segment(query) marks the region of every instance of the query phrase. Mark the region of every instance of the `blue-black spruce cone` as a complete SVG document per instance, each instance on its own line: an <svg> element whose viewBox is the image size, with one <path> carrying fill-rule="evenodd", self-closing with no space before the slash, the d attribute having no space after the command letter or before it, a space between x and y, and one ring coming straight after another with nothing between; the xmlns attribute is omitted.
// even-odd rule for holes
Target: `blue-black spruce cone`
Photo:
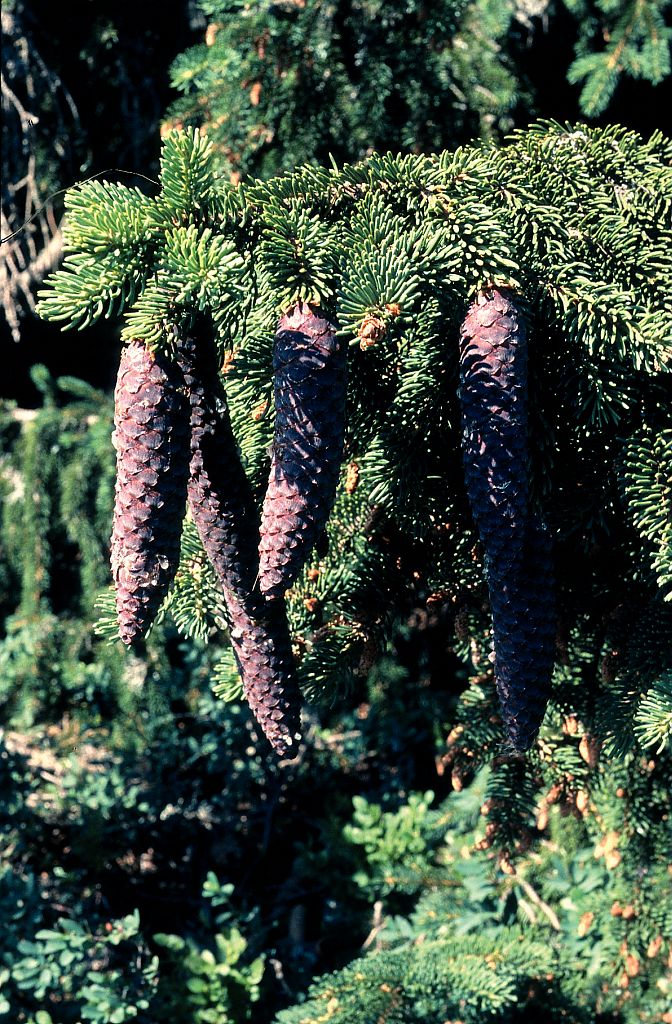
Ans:
<svg viewBox="0 0 672 1024"><path fill-rule="evenodd" d="M192 334L178 339L178 361L188 388L191 406L191 457L188 488L189 507L202 542L222 587L230 621L230 637L248 703L268 740L278 754L293 756L299 738L301 697L295 675L292 649L284 602L270 601L260 592L257 581L259 565L259 519L249 483L240 460L218 371L216 349L210 325L199 319Z"/></svg>
<svg viewBox="0 0 672 1024"><path fill-rule="evenodd" d="M336 328L313 307L300 302L281 318L274 344L274 374L275 424L270 475L262 512L260 547L260 584L262 591L271 598L280 598L296 579L325 526L335 499L343 450L347 377L347 347L345 341L336 338Z"/></svg>
<svg viewBox="0 0 672 1024"><path fill-rule="evenodd" d="M178 368L160 354L152 355L141 340L133 340L122 352L115 391L114 430L112 438L116 453L116 476L111 553L111 566L115 587L119 636L128 646L144 636L152 623L175 575L179 562L181 529L186 505L189 456L189 407L183 380Z"/></svg>
<svg viewBox="0 0 672 1024"><path fill-rule="evenodd" d="M496 685L508 734L515 749L524 752L533 744L544 715L550 691L554 659L555 615L551 538L530 508L527 396L527 343L524 319L511 293L492 287L481 292L468 311L461 330L460 363L460 396L462 408L464 469L468 496L485 555L485 568L492 611Z"/></svg>

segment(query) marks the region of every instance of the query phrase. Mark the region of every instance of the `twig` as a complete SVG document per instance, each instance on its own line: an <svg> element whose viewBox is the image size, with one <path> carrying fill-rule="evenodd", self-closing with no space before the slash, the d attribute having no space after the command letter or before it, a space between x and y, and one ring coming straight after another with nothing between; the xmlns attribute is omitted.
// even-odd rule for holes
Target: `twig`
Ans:
<svg viewBox="0 0 672 1024"><path fill-rule="evenodd" d="M276 958L269 958L269 962L273 969L276 978L283 990L285 994L294 999L295 994L285 981L283 966L280 960Z"/></svg>
<svg viewBox="0 0 672 1024"><path fill-rule="evenodd" d="M527 895L530 901L536 905L548 919L554 930L561 931L561 925L557 916L551 907L546 903L542 899L527 880L514 871L513 877Z"/></svg>
<svg viewBox="0 0 672 1024"><path fill-rule="evenodd" d="M6 411L9 418L19 423L29 423L35 420L42 410L40 409L32 409L17 408ZM81 418L88 425L94 425L101 418L96 414L89 414Z"/></svg>
<svg viewBox="0 0 672 1024"><path fill-rule="evenodd" d="M378 935L385 923L382 913L383 905L382 901L378 900L374 904L373 908L372 929L362 945L362 951L368 949L371 944L376 940L376 949L378 945L377 939Z"/></svg>

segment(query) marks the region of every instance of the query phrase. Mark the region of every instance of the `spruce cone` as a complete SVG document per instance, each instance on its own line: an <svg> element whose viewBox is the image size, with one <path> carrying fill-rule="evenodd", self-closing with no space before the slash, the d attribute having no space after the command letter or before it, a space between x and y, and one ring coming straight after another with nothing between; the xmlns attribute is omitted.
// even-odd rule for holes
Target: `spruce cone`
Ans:
<svg viewBox="0 0 672 1024"><path fill-rule="evenodd" d="M504 718L512 744L518 751L528 750L534 741L547 705L553 668L555 631L551 539L529 508L527 400L527 346L524 322L512 296L493 287L481 293L468 312L461 329L460 394L463 416L463 451L467 491L485 555L485 568L492 608L496 682Z"/></svg>
<svg viewBox="0 0 672 1024"><path fill-rule="evenodd" d="M295 676L293 655L284 601L269 601L257 590L244 601L238 601L234 596L227 601L231 621L230 638L243 683L246 698L265 735L278 755L292 757L296 755L300 732L300 718L301 696Z"/></svg>
<svg viewBox="0 0 672 1024"><path fill-rule="evenodd" d="M553 583L552 543L549 534L539 522L530 517L522 562L517 573L498 573L491 568L488 572L488 583L492 610L496 682L504 719L513 746L518 752L528 750L533 744L544 716L550 692L555 652L555 605Z"/></svg>
<svg viewBox="0 0 672 1024"><path fill-rule="evenodd" d="M295 678L290 636L283 602L268 602L257 586L258 564L259 520L251 489L240 460L217 367L216 350L210 327L199 321L193 336L178 340L178 360L189 390L191 407L191 458L188 491L190 509L202 542L223 589L231 624L230 637L248 703L277 754L291 756L295 751L300 725L300 692Z"/></svg>
<svg viewBox="0 0 672 1024"><path fill-rule="evenodd" d="M115 588L120 638L129 645L146 634L176 573L179 562L181 528L186 504L189 451L189 407L180 370L163 356L151 354L142 341L134 340L122 352L115 393L115 428L112 439L117 452L117 469L111 553L111 565Z"/></svg>
<svg viewBox="0 0 672 1024"><path fill-rule="evenodd" d="M307 304L300 303L282 318L275 338L274 357L275 428L270 476L262 513L260 552L260 584L262 591L271 598L279 598L297 577L325 526L334 503L343 449L347 376L347 350L344 342L335 337L336 328Z"/></svg>

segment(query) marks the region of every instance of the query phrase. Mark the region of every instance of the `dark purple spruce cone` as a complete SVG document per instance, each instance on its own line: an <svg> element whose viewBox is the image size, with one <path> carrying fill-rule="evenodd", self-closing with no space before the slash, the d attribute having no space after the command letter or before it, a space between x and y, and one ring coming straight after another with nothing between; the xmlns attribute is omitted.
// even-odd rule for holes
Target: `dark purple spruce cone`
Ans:
<svg viewBox="0 0 672 1024"><path fill-rule="evenodd" d="M300 302L280 320L274 347L274 390L276 415L270 476L262 513L260 551L260 584L262 591L271 598L280 598L296 579L325 526L335 499L343 448L347 378L347 347L345 341L336 338L336 328L311 306Z"/></svg>
<svg viewBox="0 0 672 1024"><path fill-rule="evenodd" d="M178 340L178 361L189 391L191 407L191 458L188 491L190 509L202 542L223 589L230 620L230 637L247 700L265 735L278 754L293 756L299 735L301 695L296 680L289 632L284 603L267 601L257 585L258 567L259 520L251 489L240 460L218 372L216 351L211 328L200 320L191 335Z"/></svg>
<svg viewBox="0 0 672 1024"><path fill-rule="evenodd" d="M485 555L485 568L492 609L496 683L505 723L513 746L519 751L527 750L534 742L548 702L553 668L555 628L551 540L530 508L527 403L527 341L524 320L512 294L492 287L481 292L468 311L461 330L460 368L464 463L467 491Z"/></svg>
<svg viewBox="0 0 672 1024"><path fill-rule="evenodd" d="M131 644L145 635L156 615L178 568L182 522L186 505L189 456L189 406L181 373L177 367L160 354L152 355L141 340L134 340L123 349L116 385L113 443L117 453L114 515L111 543L111 564L116 593L119 634L124 643Z"/></svg>

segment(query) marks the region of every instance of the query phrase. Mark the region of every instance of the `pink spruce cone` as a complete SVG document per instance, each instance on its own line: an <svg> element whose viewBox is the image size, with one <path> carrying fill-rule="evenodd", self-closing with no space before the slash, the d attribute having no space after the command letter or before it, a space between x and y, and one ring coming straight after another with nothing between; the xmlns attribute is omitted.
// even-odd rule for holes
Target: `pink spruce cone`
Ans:
<svg viewBox="0 0 672 1024"><path fill-rule="evenodd" d="M274 349L274 390L276 415L270 475L262 512L259 568L261 589L269 598L280 598L296 579L325 526L335 499L343 448L347 378L347 347L345 341L336 338L336 329L319 311L300 301L279 323Z"/></svg>
<svg viewBox="0 0 672 1024"><path fill-rule="evenodd" d="M117 455L117 468L111 551L111 567L115 586L119 634L124 643L130 645L145 635L156 615L178 568L182 522L186 506L189 453L189 406L182 376L178 368L162 355L153 355L141 340L134 340L123 349L116 385L113 442Z"/></svg>
<svg viewBox="0 0 672 1024"><path fill-rule="evenodd" d="M222 587L230 621L230 638L248 703L268 740L279 755L294 756L299 738L301 697L295 674L291 643L284 602L270 601L260 592L257 581L258 569L259 518L249 483L240 460L218 371L212 328L200 319L191 334L178 340L178 360L189 390L191 409L191 458L188 491L190 509L202 542Z"/></svg>

